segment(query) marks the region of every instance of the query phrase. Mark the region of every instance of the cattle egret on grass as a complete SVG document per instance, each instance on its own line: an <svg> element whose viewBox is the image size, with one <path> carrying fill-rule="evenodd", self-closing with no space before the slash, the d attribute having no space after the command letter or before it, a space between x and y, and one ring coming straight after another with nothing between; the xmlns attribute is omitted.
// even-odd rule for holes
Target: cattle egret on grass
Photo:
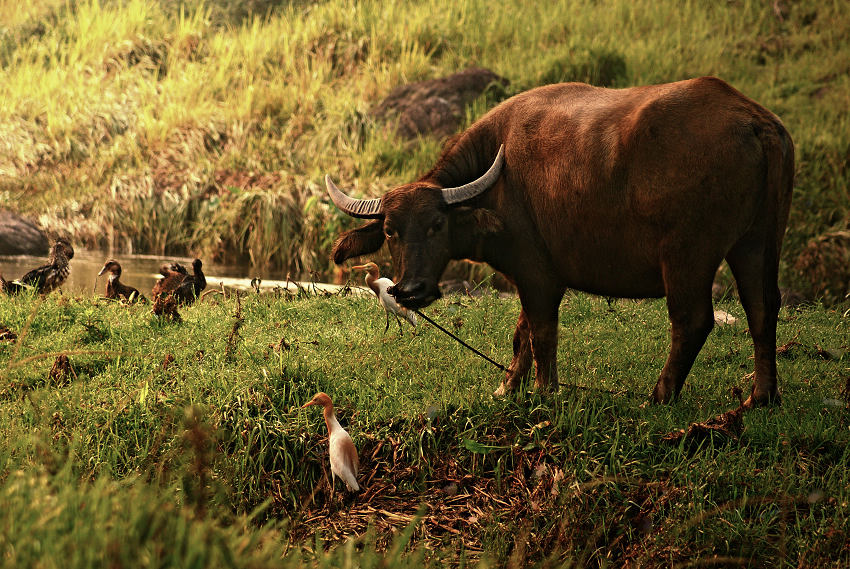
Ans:
<svg viewBox="0 0 850 569"><path fill-rule="evenodd" d="M331 490L333 496L335 477L339 476L350 491L356 491L360 489L356 479L359 469L359 460L356 448L350 436L342 427L336 418L332 401L328 395L323 392L319 392L307 403L303 405L302 409L312 405L323 405L323 413L329 435L329 456L332 475Z"/></svg>
<svg viewBox="0 0 850 569"><path fill-rule="evenodd" d="M390 313L394 316L399 326L401 335L404 332L400 323L399 316L403 317L415 327L417 323L416 313L398 304L392 296L386 291L395 284L389 278L381 278L378 266L373 262L368 262L365 264L352 267L354 269L368 271L365 280L368 287L375 293L378 298L379 302L386 312L386 321L385 332L388 330Z"/></svg>

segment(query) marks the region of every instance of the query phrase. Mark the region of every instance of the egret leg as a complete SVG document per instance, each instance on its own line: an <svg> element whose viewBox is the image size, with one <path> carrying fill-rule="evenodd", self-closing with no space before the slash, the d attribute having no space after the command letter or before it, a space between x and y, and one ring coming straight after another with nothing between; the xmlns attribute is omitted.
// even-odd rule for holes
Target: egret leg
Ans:
<svg viewBox="0 0 850 569"><path fill-rule="evenodd" d="M403 335L403 329L398 316L394 314L394 316L396 320L399 327L400 333L400 335Z"/></svg>
<svg viewBox="0 0 850 569"><path fill-rule="evenodd" d="M387 332L389 325L389 312L386 312L386 324L384 332L385 333Z"/></svg>

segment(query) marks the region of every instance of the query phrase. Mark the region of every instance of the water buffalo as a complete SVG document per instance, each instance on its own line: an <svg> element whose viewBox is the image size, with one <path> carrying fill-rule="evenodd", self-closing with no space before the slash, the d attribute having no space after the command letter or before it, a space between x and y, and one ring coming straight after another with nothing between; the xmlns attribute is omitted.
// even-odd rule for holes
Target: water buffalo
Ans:
<svg viewBox="0 0 850 569"><path fill-rule="evenodd" d="M794 146L779 118L718 78L704 77L667 84L620 89L598 88L577 82L544 86L517 95L500 104L447 143L436 165L417 181L397 187L380 198L357 200L342 193L327 176L327 189L334 203L348 215L374 220L339 236L333 247L334 262L376 251L386 240L399 281L392 292L404 307L422 308L439 297L438 280L450 258L486 262L516 284L522 307L513 340L513 359L497 394L516 389L535 359L537 389L557 387L558 308L567 287L610 297L666 297L671 329L671 350L650 399L665 403L676 397L713 324L711 289L717 267L726 259L735 278L754 344L755 374L747 407L778 401L775 353L776 327L780 298L777 281L781 244L789 213L794 175Z"/></svg>

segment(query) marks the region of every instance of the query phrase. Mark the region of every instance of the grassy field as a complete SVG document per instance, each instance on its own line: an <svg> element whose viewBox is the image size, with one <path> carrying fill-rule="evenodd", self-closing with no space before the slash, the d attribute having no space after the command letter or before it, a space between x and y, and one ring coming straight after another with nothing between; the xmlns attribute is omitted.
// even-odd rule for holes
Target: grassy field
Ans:
<svg viewBox="0 0 850 569"><path fill-rule="evenodd" d="M373 297L353 295L281 297L252 294L241 298L213 295L181 311L182 323L158 320L147 306L128 306L90 297L0 298L1 323L17 334L17 341L0 341L0 529L0 565L11 567L403 567L407 566L676 567L841 567L850 562L850 369L848 315L820 306L782 310L778 338L782 406L746 412L740 425L701 439L696 434L670 442L664 438L738 406L732 388L748 389L752 349L740 305L731 301L717 305L742 320L715 329L697 361L680 400L671 406L644 405L668 350L668 327L663 300L613 303L587 295L568 295L562 306L559 353L562 387L552 398L528 392L505 399L491 398L501 373L430 326L383 333L384 317ZM508 363L518 301L487 294L477 298L452 296L438 302L426 313L499 362ZM362 493L329 492L325 428L318 410L298 408L320 389L331 395L360 452Z"/></svg>
<svg viewBox="0 0 850 569"><path fill-rule="evenodd" d="M551 398L524 391L515 397L493 399L501 373L429 326L398 336L370 296L209 296L171 323L153 316L149 306L126 306L95 298L53 294L45 299L0 297L0 322L18 337L0 340L0 562L5 567L582 567L843 567L850 564L850 336L846 306L783 308L777 338L782 406L734 415L712 436L698 425L738 406L733 388L748 389L752 349L740 305L729 299L718 305L742 321L713 331L678 402L669 406L644 405L668 351L669 329L663 300L614 302L570 293L562 306L559 353L561 390ZM797 182L782 268L783 283L834 302L843 299L848 261L850 110L850 3L809 0L782 2L581 1L270 2L0 0L0 206L34 217L53 234L71 235L76 245L128 252L184 254L329 274L332 239L354 223L327 203L321 181L326 171L361 195L377 195L429 168L442 142L428 137L406 143L368 111L397 85L482 65L511 80L509 94L554 81L577 80L622 87L712 74L722 77L782 117L797 145ZM487 293L478 298L449 297L426 311L480 350L507 365L519 303ZM363 492L355 496L329 489L325 426L318 410L298 408L320 389L330 394L361 455ZM481 99L467 110L470 122L495 101ZM814 237L825 249L806 248Z"/></svg>
<svg viewBox="0 0 850 569"><path fill-rule="evenodd" d="M850 4L809 0L776 3L751 0L692 2L644 0L564 1L530 5L524 1L404 2L332 0L321 2L127 0L120 2L48 0L1 0L0 19L0 206L34 216L52 232L72 235L76 244L128 252L196 254L208 259L241 259L298 272L329 272L328 248L340 229L351 224L323 198L322 176L327 172L362 194L377 195L429 168L442 142L428 137L410 143L396 138L391 125L376 124L368 111L394 88L404 83L446 75L471 66L484 66L511 80L508 94L555 81L578 80L619 87L669 81L711 74L722 77L782 117L797 144L798 178L784 258L783 280L808 294L841 301L846 283L848 213L850 209L847 149L850 145ZM495 101L479 101L468 110L470 122ZM811 239L824 235L825 251L803 249ZM837 283L817 268L842 275Z"/></svg>

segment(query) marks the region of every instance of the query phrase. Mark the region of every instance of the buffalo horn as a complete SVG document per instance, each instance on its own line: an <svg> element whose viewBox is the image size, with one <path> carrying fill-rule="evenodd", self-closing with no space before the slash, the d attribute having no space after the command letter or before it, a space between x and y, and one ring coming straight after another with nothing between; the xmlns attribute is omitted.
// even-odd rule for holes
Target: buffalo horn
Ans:
<svg viewBox="0 0 850 569"><path fill-rule="evenodd" d="M326 175L325 181L329 196L337 207L348 215L358 218L379 218L383 216L381 198L363 199L356 199L348 196L338 189L331 179L330 175Z"/></svg>
<svg viewBox="0 0 850 569"><path fill-rule="evenodd" d="M497 155L493 163L488 170L482 176L475 180L462 186L451 188L443 188L442 194L447 204L453 204L463 202L476 196L488 189L495 183L501 172L504 160L504 145L501 145Z"/></svg>

